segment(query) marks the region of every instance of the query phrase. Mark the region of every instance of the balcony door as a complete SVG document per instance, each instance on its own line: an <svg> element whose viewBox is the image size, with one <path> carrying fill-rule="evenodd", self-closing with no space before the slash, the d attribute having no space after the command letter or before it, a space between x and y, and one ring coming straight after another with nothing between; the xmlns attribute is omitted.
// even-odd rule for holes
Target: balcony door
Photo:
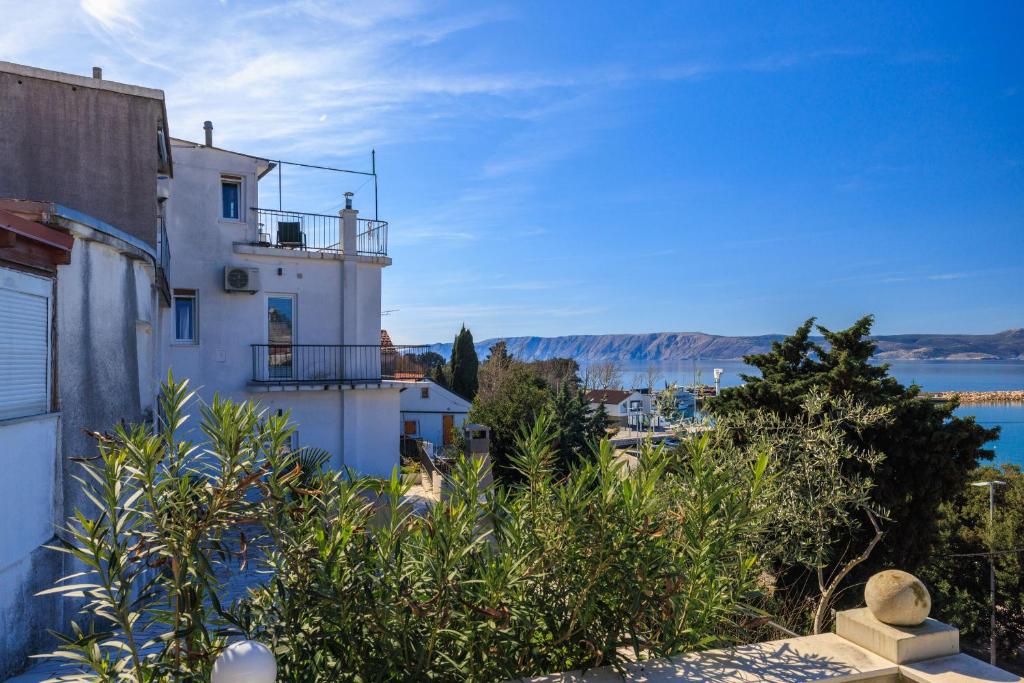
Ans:
<svg viewBox="0 0 1024 683"><path fill-rule="evenodd" d="M267 328L268 352L268 375L269 379L286 380L296 379L294 360L296 298L295 294L273 294L267 296Z"/></svg>

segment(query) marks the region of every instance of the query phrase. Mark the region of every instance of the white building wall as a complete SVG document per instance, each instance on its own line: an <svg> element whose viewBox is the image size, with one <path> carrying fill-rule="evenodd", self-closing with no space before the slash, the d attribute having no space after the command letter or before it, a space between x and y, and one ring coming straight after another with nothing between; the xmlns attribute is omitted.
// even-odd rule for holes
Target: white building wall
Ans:
<svg viewBox="0 0 1024 683"><path fill-rule="evenodd" d="M460 397L429 380L422 380L413 382L402 382L401 403L401 418L398 426L399 434L404 433L404 421L415 420L418 424L417 438L433 443L439 449L444 443L443 421L444 415L452 415L455 427L461 429L467 421L470 403ZM428 398L422 398L422 388L428 388Z"/></svg>
<svg viewBox="0 0 1024 683"><path fill-rule="evenodd" d="M35 593L49 587L61 574L62 564L60 554L40 547L53 539L56 519L60 516L60 413L51 412L53 387L52 356L52 327L54 280L50 277L38 277L0 266L0 288L8 295L28 295L45 308L46 314L30 320L21 317L22 334L8 334L3 352L13 354L14 368L9 365L0 374L29 370L38 382L18 384L25 389L34 388L32 401L19 401L17 393L10 395L0 425L0 545L0 678L21 667L23 658L44 646L46 629L59 627L60 604L55 597L34 597ZM35 361L23 366L20 360L29 358ZM11 300L0 295L0 304Z"/></svg>
<svg viewBox="0 0 1024 683"><path fill-rule="evenodd" d="M344 464L359 473L368 476L389 477L400 461L400 437L394 426L395 417L400 413L399 392L395 385L379 389L367 389L344 392L343 440Z"/></svg>
<svg viewBox="0 0 1024 683"><path fill-rule="evenodd" d="M0 670L19 666L21 656L52 646L45 630L66 628L64 602L56 596L37 598L35 592L50 587L57 578L77 570L65 555L41 547L52 540L57 528L77 509L90 512L94 508L74 477L80 474L80 465L72 459L95 456L97 443L87 432L105 432L121 422L136 423L153 419L156 339L159 335L159 299L152 248L118 229L65 207L53 206L51 220L69 231L75 239L69 263L58 267L55 287L47 280L45 289L54 293L52 338L56 361L50 388L59 411L0 421L0 518L6 522L0 525Z"/></svg>
<svg viewBox="0 0 1024 683"><path fill-rule="evenodd" d="M7 568L25 558L38 547L52 538L54 532L56 468L59 438L59 413L48 413L40 415L0 421L0 473L0 519L5 520L0 526L0 595L8 595L10 587L3 583Z"/></svg>
<svg viewBox="0 0 1024 683"><path fill-rule="evenodd" d="M74 222L64 222L75 237L70 263L58 269L56 302L57 390L62 416L62 448L67 456L86 457L96 453L95 440L83 430L103 432L123 421L134 423L152 421L155 411L157 375L155 345L160 333L160 306L154 265L150 255L117 237ZM79 465L65 457L62 461L64 487L63 516L70 516L76 508L85 509L92 504L81 492L74 476L79 474Z"/></svg>
<svg viewBox="0 0 1024 683"><path fill-rule="evenodd" d="M178 378L188 378L203 400L211 400L214 393L237 400L256 400L269 411L289 411L297 428L299 444L323 448L331 453L333 467L349 466L361 473L385 476L398 461L398 441L390 426L398 413L396 389L360 388L286 387L271 392L251 385L253 362L251 344L267 344L267 298L279 294L295 295L293 344L380 344L381 270L385 264L379 260L252 246L260 230L250 207L258 207L257 176L261 161L222 150L175 144L175 175L167 208L167 223L171 255L171 288L197 290L198 344L178 344L173 341L173 308L165 314L166 342L164 362ZM242 176L246 221L221 219L220 175ZM260 291L255 294L226 292L223 283L224 266L258 267L260 274Z"/></svg>

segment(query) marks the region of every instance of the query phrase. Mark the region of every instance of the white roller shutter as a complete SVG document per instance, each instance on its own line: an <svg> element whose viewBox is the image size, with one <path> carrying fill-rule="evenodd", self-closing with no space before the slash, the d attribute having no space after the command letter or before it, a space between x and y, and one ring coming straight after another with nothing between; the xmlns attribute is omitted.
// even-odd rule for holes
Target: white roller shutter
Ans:
<svg viewBox="0 0 1024 683"><path fill-rule="evenodd" d="M50 320L50 300L52 289L51 281L0 267L0 420L49 412Z"/></svg>

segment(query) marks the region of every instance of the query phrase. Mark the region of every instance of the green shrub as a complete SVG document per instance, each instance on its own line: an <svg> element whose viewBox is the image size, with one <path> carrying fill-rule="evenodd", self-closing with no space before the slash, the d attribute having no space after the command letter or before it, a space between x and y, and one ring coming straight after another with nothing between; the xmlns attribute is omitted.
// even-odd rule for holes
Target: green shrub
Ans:
<svg viewBox="0 0 1024 683"><path fill-rule="evenodd" d="M170 380L163 401L167 420L157 434L141 428L120 431L101 444L99 461L86 463L84 483L97 509L71 521L69 551L85 566L85 573L54 590L87 598L82 614L100 628L76 628L56 654L95 672L88 680L207 681L212 661L229 636L243 634L268 644L276 653L281 681L404 680L498 680L687 651L732 641L752 596L757 570L748 542L758 532L757 512L767 459L722 458L707 439L694 441L684 453L649 448L630 473L605 441L593 459L577 464L564 476L555 472L552 417L545 413L518 439L512 462L522 481L510 489L481 484L485 473L478 459L461 457L453 465L450 497L422 516L412 515L398 471L386 482L359 479L340 472L302 472L298 454L287 450L288 424L249 405L217 400L203 411L203 430L211 442L202 450L174 439L172 427L184 426L187 390ZM267 580L236 605L220 605L216 565L245 545L269 571ZM164 630L147 645L136 637L150 623ZM259 538L238 538L243 522L259 525Z"/></svg>

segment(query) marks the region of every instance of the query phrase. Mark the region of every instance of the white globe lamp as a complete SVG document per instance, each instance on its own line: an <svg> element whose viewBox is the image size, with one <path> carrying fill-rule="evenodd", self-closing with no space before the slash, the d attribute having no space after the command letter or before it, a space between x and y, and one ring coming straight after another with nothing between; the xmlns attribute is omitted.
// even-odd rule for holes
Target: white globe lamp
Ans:
<svg viewBox="0 0 1024 683"><path fill-rule="evenodd" d="M215 661L211 675L211 683L275 683L277 670L275 657L268 647L256 641L246 640L233 643L223 650Z"/></svg>

